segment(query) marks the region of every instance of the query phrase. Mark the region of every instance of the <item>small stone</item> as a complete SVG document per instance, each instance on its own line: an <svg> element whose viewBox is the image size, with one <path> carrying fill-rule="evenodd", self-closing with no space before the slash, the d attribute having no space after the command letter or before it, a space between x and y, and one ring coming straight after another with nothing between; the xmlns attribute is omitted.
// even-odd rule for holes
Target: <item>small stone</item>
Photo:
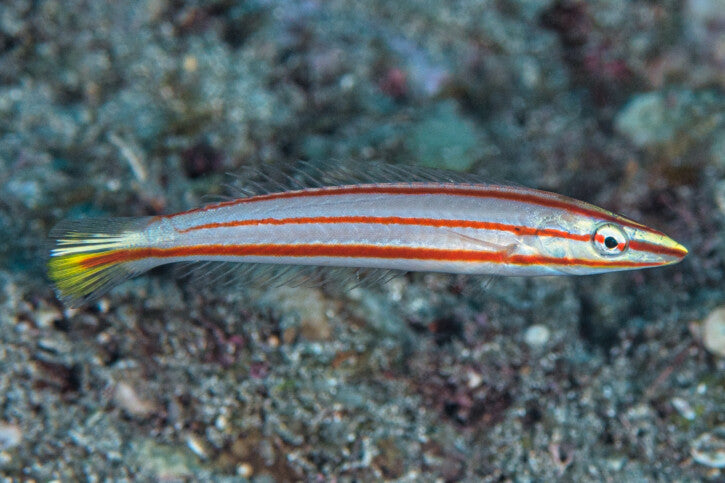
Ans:
<svg viewBox="0 0 725 483"><path fill-rule="evenodd" d="M156 408L152 402L145 400L140 397L132 386L124 382L121 382L116 385L114 390L113 397L114 402L129 415L143 418L151 414Z"/></svg>
<svg viewBox="0 0 725 483"><path fill-rule="evenodd" d="M105 314L109 312L110 306L109 300L105 298L101 298L101 299L97 301L96 306L99 312L103 314Z"/></svg>
<svg viewBox="0 0 725 483"><path fill-rule="evenodd" d="M725 357L725 306L722 306L712 311L705 319L703 323L702 335L703 343L707 350L718 356Z"/></svg>
<svg viewBox="0 0 725 483"><path fill-rule="evenodd" d="M528 328L524 334L524 340L527 345L532 348L539 348L545 345L548 341L550 337L550 332L548 328L544 325L536 324Z"/></svg>
<svg viewBox="0 0 725 483"><path fill-rule="evenodd" d="M253 467L248 463L241 463L237 468L237 473L240 477L244 478L248 478L252 476L253 472Z"/></svg>
<svg viewBox="0 0 725 483"><path fill-rule="evenodd" d="M59 309L50 306L43 303L35 312L35 320L39 328L48 328L52 326L54 322L63 318L63 316Z"/></svg>
<svg viewBox="0 0 725 483"><path fill-rule="evenodd" d="M186 443L188 448L197 456L202 459L206 459L208 456L208 452L204 443L199 437L193 434L189 434L186 439Z"/></svg>
<svg viewBox="0 0 725 483"><path fill-rule="evenodd" d="M467 374L468 378L467 385L469 389L474 389L480 386L483 381L482 377L477 371L469 370Z"/></svg>
<svg viewBox="0 0 725 483"><path fill-rule="evenodd" d="M607 460L607 463L610 469L616 472L619 472L623 468L626 463L627 460L624 458L611 458Z"/></svg>
<svg viewBox="0 0 725 483"><path fill-rule="evenodd" d="M218 430L222 431L226 429L228 424L228 418L224 415L220 415L216 418L215 422L215 426Z"/></svg>
<svg viewBox="0 0 725 483"><path fill-rule="evenodd" d="M19 445L22 440L22 433L20 429L17 425L5 423L0 423L0 450L4 451L10 449Z"/></svg>
<svg viewBox="0 0 725 483"><path fill-rule="evenodd" d="M698 463L713 468L725 468L725 426L721 426L710 432L706 432L702 434L692 443L691 452L692 457Z"/></svg>
<svg viewBox="0 0 725 483"><path fill-rule="evenodd" d="M183 62L183 67L185 71L190 73L195 72L198 68L198 60L192 55L188 55L184 57Z"/></svg>
<svg viewBox="0 0 725 483"><path fill-rule="evenodd" d="M37 343L38 347L44 351L56 354L67 354L71 352L72 348L69 342L65 338L57 337L49 337L45 338L39 339Z"/></svg>
<svg viewBox="0 0 725 483"><path fill-rule="evenodd" d="M695 412L687 401L678 397L676 397L671 400L671 404L680 415L687 420L690 421L694 420L696 416Z"/></svg>

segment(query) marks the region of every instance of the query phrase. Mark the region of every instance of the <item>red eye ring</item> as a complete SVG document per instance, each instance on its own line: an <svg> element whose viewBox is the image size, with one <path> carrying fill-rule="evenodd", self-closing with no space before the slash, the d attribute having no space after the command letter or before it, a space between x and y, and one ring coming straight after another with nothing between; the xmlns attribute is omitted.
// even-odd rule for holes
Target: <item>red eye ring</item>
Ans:
<svg viewBox="0 0 725 483"><path fill-rule="evenodd" d="M595 230L592 236L592 243L595 249L600 255L607 256L615 256L620 255L627 250L629 242L627 235L621 227L615 224L607 223L598 226Z"/></svg>

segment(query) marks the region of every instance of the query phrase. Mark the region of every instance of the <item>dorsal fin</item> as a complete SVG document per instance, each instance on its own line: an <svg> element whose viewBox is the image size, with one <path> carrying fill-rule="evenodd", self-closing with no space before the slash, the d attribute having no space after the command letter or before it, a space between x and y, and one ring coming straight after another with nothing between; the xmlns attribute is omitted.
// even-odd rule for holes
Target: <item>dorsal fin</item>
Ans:
<svg viewBox="0 0 725 483"><path fill-rule="evenodd" d="M234 179L227 186L233 198L253 196L286 191L335 186L359 184L405 183L436 182L473 184L492 184L491 180L479 175L417 166L395 165L377 162L354 163L331 160L322 162L300 161L289 169L278 165L268 165L260 167L250 167L237 174L229 174Z"/></svg>

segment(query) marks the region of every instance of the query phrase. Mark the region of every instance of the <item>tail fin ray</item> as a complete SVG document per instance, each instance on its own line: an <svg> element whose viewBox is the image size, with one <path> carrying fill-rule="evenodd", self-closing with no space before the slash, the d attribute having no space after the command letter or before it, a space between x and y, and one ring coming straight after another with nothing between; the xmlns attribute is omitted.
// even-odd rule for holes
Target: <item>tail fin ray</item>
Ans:
<svg viewBox="0 0 725 483"><path fill-rule="evenodd" d="M58 297L66 304L76 306L95 300L114 286L131 277L151 267L139 261L124 262L110 256L116 252L144 245L146 241L143 231L149 221L148 217L141 218L121 218L64 220L54 227L49 234L50 239L48 269L48 276L54 283Z"/></svg>

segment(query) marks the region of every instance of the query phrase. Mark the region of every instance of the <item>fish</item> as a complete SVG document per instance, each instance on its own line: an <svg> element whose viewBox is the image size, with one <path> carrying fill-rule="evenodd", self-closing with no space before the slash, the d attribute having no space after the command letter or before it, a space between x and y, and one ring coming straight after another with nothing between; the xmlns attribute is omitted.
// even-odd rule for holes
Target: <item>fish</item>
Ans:
<svg viewBox="0 0 725 483"><path fill-rule="evenodd" d="M194 262L202 274L222 274L237 270L250 276L287 282L321 269L350 269L378 281L387 279L390 273L427 272L495 276L583 275L663 266L679 262L689 253L685 247L659 231L586 202L550 192L515 185L495 183L469 175L438 170L371 163L355 169L321 168L306 162L279 182L269 173L261 173L261 182L243 180L234 187L237 196L178 213L148 217L63 220L49 232L48 275L60 300L72 307L93 301L123 281L165 263Z"/></svg>

